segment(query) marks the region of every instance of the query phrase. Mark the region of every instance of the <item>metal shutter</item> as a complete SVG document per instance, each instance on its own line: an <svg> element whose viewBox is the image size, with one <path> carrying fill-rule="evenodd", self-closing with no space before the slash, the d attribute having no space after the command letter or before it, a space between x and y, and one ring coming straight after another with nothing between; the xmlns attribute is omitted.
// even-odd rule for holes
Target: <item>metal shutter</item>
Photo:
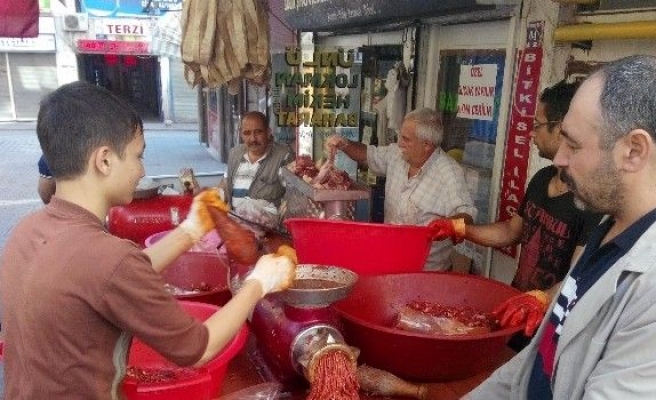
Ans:
<svg viewBox="0 0 656 400"><path fill-rule="evenodd" d="M11 102L11 94L9 88L7 62L8 53L0 53L0 121L5 120L14 120L13 108Z"/></svg>
<svg viewBox="0 0 656 400"><path fill-rule="evenodd" d="M11 80L15 99L16 119L36 119L38 113L40 100L45 95L55 90L58 86L55 54L19 53L9 54L9 62L11 74Z"/></svg>
<svg viewBox="0 0 656 400"><path fill-rule="evenodd" d="M198 99L197 88L192 88L186 81L184 77L184 65L180 58L172 58L170 62L170 74L172 97L173 122L180 123L194 123L198 122L199 116Z"/></svg>

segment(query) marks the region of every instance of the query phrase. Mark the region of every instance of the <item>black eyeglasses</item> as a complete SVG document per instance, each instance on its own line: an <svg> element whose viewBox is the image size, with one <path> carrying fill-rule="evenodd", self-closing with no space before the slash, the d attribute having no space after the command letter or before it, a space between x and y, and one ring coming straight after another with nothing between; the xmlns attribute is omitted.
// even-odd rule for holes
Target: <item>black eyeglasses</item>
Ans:
<svg viewBox="0 0 656 400"><path fill-rule="evenodd" d="M545 125L552 124L556 124L560 122L561 121L550 121L540 122L536 120L533 121L532 129L533 131L537 131L539 128Z"/></svg>

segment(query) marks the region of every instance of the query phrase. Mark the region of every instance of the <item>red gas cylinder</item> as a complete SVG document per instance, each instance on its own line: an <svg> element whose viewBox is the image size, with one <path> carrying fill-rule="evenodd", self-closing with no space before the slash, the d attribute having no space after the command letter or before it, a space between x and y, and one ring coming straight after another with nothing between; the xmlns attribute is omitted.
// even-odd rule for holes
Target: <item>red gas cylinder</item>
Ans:
<svg viewBox="0 0 656 400"><path fill-rule="evenodd" d="M108 215L108 229L110 233L122 238L129 239L142 246L147 238L153 234L174 228L185 219L191 205L193 197L189 195L158 195L147 199L135 199L129 205L112 207Z"/></svg>

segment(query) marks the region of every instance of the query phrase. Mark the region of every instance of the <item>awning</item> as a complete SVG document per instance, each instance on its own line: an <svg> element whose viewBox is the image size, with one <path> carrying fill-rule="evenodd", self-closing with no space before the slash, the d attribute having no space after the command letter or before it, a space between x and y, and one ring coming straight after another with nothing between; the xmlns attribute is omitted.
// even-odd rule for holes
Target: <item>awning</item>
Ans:
<svg viewBox="0 0 656 400"><path fill-rule="evenodd" d="M380 24L387 24L412 19L416 19L491 10L495 10L495 5L481 5L481 1L471 0L416 0L410 1L396 0L285 0L283 11L283 17L292 28L304 31L329 31L344 28L350 28L360 26L370 26Z"/></svg>
<svg viewBox="0 0 656 400"><path fill-rule="evenodd" d="M181 13L175 12L168 12L164 15L158 18L158 22L153 31L152 46L152 52L156 55L180 59L181 57L181 52L180 48L181 44L181 20L180 22Z"/></svg>
<svg viewBox="0 0 656 400"><path fill-rule="evenodd" d="M38 36L39 5L37 0L0 0L0 37L31 38Z"/></svg>

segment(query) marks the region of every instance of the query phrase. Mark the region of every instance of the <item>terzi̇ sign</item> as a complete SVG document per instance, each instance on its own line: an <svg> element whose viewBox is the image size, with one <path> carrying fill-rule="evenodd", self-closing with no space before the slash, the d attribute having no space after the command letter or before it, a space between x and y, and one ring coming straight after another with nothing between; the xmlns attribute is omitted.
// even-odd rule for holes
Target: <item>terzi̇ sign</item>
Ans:
<svg viewBox="0 0 656 400"><path fill-rule="evenodd" d="M354 50L316 51L312 54L312 60L302 61L302 53L300 49L288 47L285 57L287 65L294 67L293 71L281 72L276 73L274 77L274 85L279 88L295 88L295 91L287 91L281 100L284 109L301 109L301 112L275 112L278 126L296 127L300 126L325 127L358 127L358 114L338 111L349 109L351 104L351 94L338 94L350 89L357 88L360 80L359 74L351 75L345 72L336 73L337 67L348 70L354 63Z"/></svg>

